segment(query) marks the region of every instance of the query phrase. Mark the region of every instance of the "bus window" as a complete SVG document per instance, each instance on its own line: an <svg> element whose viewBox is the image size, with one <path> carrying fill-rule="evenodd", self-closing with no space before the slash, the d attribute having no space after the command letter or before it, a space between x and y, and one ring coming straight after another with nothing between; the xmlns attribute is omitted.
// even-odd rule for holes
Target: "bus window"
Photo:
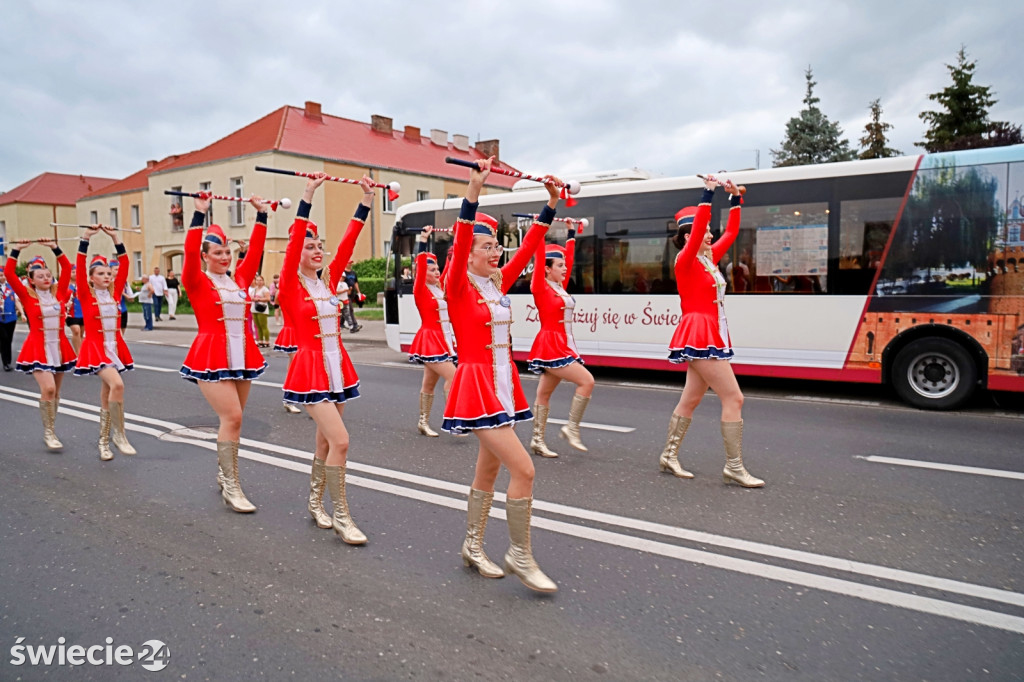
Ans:
<svg viewBox="0 0 1024 682"><path fill-rule="evenodd" d="M743 207L739 234L731 250L719 263L732 293L799 293L814 294L827 292L828 223L828 204L823 202ZM728 221L728 209L723 209L719 220L723 230Z"/></svg>
<svg viewBox="0 0 1024 682"><path fill-rule="evenodd" d="M839 261L832 293L844 295L864 295L869 294L902 199L894 197L877 199L844 201L840 205Z"/></svg>
<svg viewBox="0 0 1024 682"><path fill-rule="evenodd" d="M677 251L667 237L650 235L627 238L609 238L601 240L601 293L616 294L664 294L675 293L673 266Z"/></svg>

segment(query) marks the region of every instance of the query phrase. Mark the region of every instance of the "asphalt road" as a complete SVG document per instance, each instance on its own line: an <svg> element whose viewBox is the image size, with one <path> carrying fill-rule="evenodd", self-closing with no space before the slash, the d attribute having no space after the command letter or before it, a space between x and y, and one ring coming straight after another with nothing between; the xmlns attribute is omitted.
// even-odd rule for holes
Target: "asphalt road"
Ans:
<svg viewBox="0 0 1024 682"><path fill-rule="evenodd" d="M570 452L549 423L549 443L563 457L536 462L535 556L561 589L554 596L531 593L515 577L489 581L462 567L458 552L465 527L465 497L475 457L475 438L424 438L415 432L419 371L379 344L345 337L362 379L362 396L345 411L351 435L349 505L369 544L352 548L312 524L305 507L313 422L281 410L279 386L286 366L279 357L253 391L243 427L242 483L259 512L240 516L224 508L215 485L215 420L196 388L176 375L188 339L167 332L153 344L132 344L138 370L126 376L129 435L140 455L101 464L96 455L98 379L68 377L57 427L64 453L45 452L32 377L13 373L0 375L0 559L0 680L80 679L274 680L293 679L1024 680L1024 412L982 400L961 413L923 413L897 405L880 389L745 381L745 459L751 471L769 482L761 491L723 485L717 399L708 395L683 446L683 461L698 477L685 482L657 472L657 458L679 387L678 375L602 373L583 431L590 453ZM164 671L150 672L140 665L14 665L13 646L56 647L62 636L66 645L131 645L137 654L148 639L164 642L171 656ZM508 544L501 495L487 532L487 550L499 560ZM571 389L556 392L553 416L566 417ZM523 373L528 394L536 384Z"/></svg>

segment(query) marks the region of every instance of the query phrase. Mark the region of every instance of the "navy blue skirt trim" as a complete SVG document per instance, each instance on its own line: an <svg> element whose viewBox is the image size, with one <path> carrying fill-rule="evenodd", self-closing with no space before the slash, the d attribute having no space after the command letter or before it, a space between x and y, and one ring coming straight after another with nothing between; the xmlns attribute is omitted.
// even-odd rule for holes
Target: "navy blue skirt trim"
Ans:
<svg viewBox="0 0 1024 682"><path fill-rule="evenodd" d="M286 391L284 393L283 401L287 403L303 405L315 404L323 402L344 403L350 400L360 397L360 393L358 389L359 383L345 389L341 392L317 392L301 393Z"/></svg>
<svg viewBox="0 0 1024 682"><path fill-rule="evenodd" d="M198 372L184 365L180 368L180 375L185 379L194 383L201 381L206 382L216 382L226 380L253 380L260 377L264 372L268 364L264 362L262 367L254 370L250 369L235 370L229 369L200 372Z"/></svg>
<svg viewBox="0 0 1024 682"><path fill-rule="evenodd" d="M542 374L545 369L555 369L567 366L577 362L581 364L585 364L581 357L568 356L560 359L551 361L532 359L528 360L527 370L535 374Z"/></svg>
<svg viewBox="0 0 1024 682"><path fill-rule="evenodd" d="M678 364L694 359L713 359L730 360L734 355L733 349L721 349L713 346L702 349L697 349L687 346L681 349L670 349L669 360L671 363Z"/></svg>
<svg viewBox="0 0 1024 682"><path fill-rule="evenodd" d="M441 363L446 362L457 363L457 356L444 353L445 354L434 356L424 356L417 354L413 354L409 356L409 362L416 364Z"/></svg>
<svg viewBox="0 0 1024 682"><path fill-rule="evenodd" d="M514 424L521 421L528 421L533 419L533 415L530 409L524 409L510 417L504 411L496 415L488 416L468 420L444 418L441 429L454 435L461 435L473 430L496 428L509 424Z"/></svg>
<svg viewBox="0 0 1024 682"><path fill-rule="evenodd" d="M77 376L83 376L96 374L101 370L107 367L117 367L112 363L104 363L97 366L76 366L73 373ZM123 366L123 369L118 369L119 374L134 369L133 362Z"/></svg>
<svg viewBox="0 0 1024 682"><path fill-rule="evenodd" d="M44 371L54 373L64 373L72 371L76 365L76 361L73 360L56 367L44 363L34 362L30 364L24 363L16 363L15 368L18 371L30 374L35 371Z"/></svg>
<svg viewBox="0 0 1024 682"><path fill-rule="evenodd" d="M296 353L298 349L298 346L283 346L275 344L273 347L274 351L290 354Z"/></svg>

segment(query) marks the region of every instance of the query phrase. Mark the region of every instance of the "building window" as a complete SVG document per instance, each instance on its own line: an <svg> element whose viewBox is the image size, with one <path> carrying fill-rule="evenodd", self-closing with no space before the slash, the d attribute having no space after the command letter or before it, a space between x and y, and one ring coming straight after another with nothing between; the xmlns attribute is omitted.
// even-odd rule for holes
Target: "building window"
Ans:
<svg viewBox="0 0 1024 682"><path fill-rule="evenodd" d="M142 251L133 251L134 273L134 280L141 280L143 273Z"/></svg>
<svg viewBox="0 0 1024 682"><path fill-rule="evenodd" d="M130 212L131 228L138 228L140 225L140 209L139 205L130 205Z"/></svg>
<svg viewBox="0 0 1024 682"><path fill-rule="evenodd" d="M245 206L243 202L232 202L230 207L231 217L231 226L244 226L245 222L244 210ZM231 196L239 198L243 197L243 178L238 177L230 179L231 192Z"/></svg>
<svg viewBox="0 0 1024 682"><path fill-rule="evenodd" d="M387 194L387 190L382 191L382 211L385 213L394 213L395 210L394 201L391 200Z"/></svg>
<svg viewBox="0 0 1024 682"><path fill-rule="evenodd" d="M460 196L459 195L455 193L448 193L446 196L447 199L456 199Z"/></svg>
<svg viewBox="0 0 1024 682"><path fill-rule="evenodd" d="M416 200L419 201L426 200L430 198L430 192L427 190L416 190Z"/></svg>
<svg viewBox="0 0 1024 682"><path fill-rule="evenodd" d="M98 216L98 211L90 211L89 216L89 222L91 225L95 225L99 223Z"/></svg>
<svg viewBox="0 0 1024 682"><path fill-rule="evenodd" d="M119 227L118 216L118 208L111 208L109 215L109 227Z"/></svg>
<svg viewBox="0 0 1024 682"><path fill-rule="evenodd" d="M171 196L170 213L172 224L172 231L177 232L184 231L183 220L183 210L182 197L178 196ZM182 192L182 186L173 186L170 191Z"/></svg>
<svg viewBox="0 0 1024 682"><path fill-rule="evenodd" d="M199 185L199 190L202 192L212 192L212 183L208 181L206 182L201 182ZM206 214L206 224L213 224L213 203L211 202Z"/></svg>

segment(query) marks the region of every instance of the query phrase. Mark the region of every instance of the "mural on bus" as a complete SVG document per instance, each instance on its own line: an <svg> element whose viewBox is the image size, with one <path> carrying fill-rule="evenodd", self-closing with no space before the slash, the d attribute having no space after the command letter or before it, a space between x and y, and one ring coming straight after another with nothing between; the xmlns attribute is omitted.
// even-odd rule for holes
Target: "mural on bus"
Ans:
<svg viewBox="0 0 1024 682"><path fill-rule="evenodd" d="M1024 191L1024 163L1007 161L1009 149L989 149L924 156L890 244L847 367L878 366L883 348L899 333L917 325L933 323L953 326L975 337L989 357L989 373L1024 375L1024 219L1021 202Z"/></svg>

